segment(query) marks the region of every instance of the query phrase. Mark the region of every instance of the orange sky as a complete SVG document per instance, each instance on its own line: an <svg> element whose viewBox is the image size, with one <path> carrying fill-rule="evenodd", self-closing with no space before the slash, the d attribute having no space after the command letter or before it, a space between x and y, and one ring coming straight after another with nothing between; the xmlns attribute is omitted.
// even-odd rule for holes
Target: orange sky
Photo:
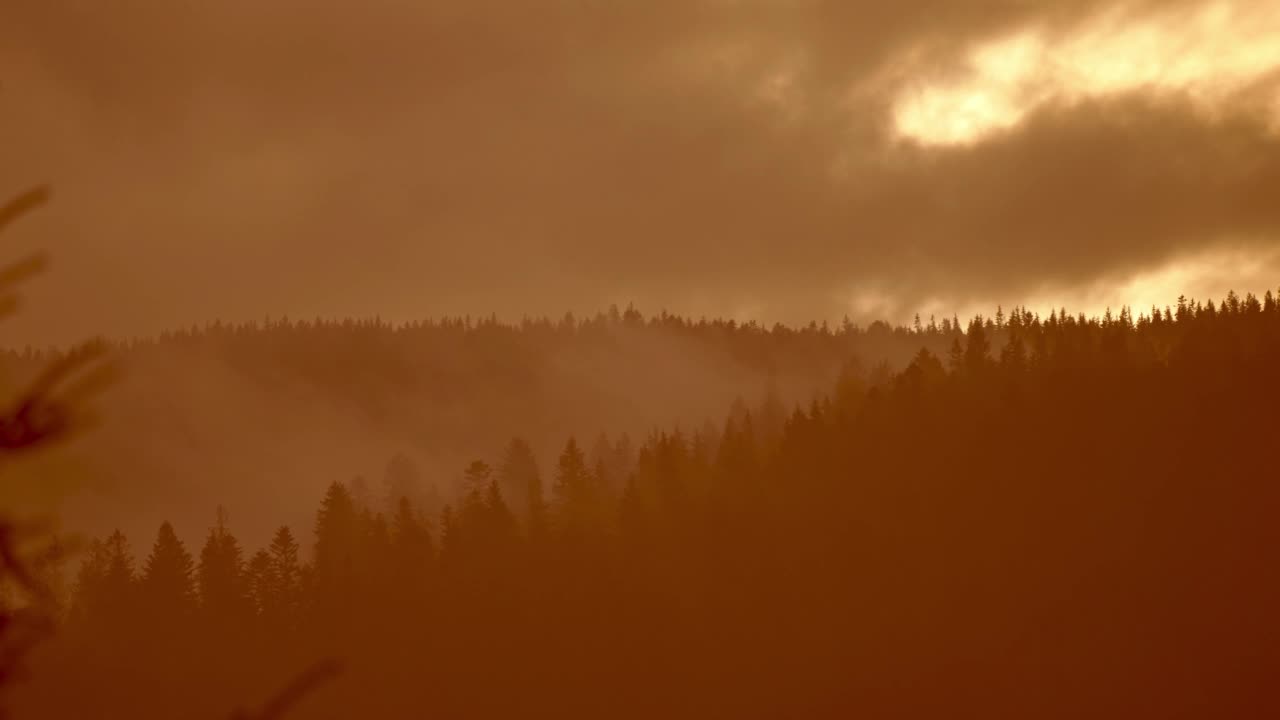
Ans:
<svg viewBox="0 0 1280 720"><path fill-rule="evenodd" d="M55 203L5 235L10 253L45 247L54 255L53 272L29 288L27 311L7 324L6 342L65 342L89 333L138 334L220 318L369 315L406 319L432 315L588 312L633 300L644 308L789 321L976 311L1021 301L1089 310L1280 285L1280 7L1271 2L964 2L816 0L507 0L366 0L82 3L65 0L9 0L0 38L0 196L44 180L55 184Z"/></svg>

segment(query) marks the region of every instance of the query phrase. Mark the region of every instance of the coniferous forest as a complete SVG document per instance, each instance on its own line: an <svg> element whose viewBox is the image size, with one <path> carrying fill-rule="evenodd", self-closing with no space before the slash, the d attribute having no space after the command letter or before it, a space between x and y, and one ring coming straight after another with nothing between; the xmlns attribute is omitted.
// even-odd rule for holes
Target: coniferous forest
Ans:
<svg viewBox="0 0 1280 720"><path fill-rule="evenodd" d="M631 306L582 317L528 318L509 324L493 318L441 318L398 324L376 320L275 319L237 325L213 323L151 338L109 343L119 379L101 393L102 421L59 453L36 458L25 471L30 485L67 488L57 514L68 524L96 536L118 529L136 538L151 534L162 521L171 521L190 542L215 521L214 507L226 505L241 541L265 545L280 523L298 527L311 522L310 509L297 498L318 498L332 479L363 480L379 498L386 475L433 518L460 491L461 469L478 457L493 462L512 437L522 437L545 465L572 435L591 448L600 434L632 444L653 429L714 425L740 395L748 405L807 403L852 370L881 377L906 365L923 344L942 356L960 330L958 319L922 320L919 333L883 323L786 326L658 314L647 317ZM0 352L0 392L40 374L60 353L26 348Z"/></svg>
<svg viewBox="0 0 1280 720"><path fill-rule="evenodd" d="M359 0L0 0L0 720L1280 720L1280 0Z"/></svg>
<svg viewBox="0 0 1280 720"><path fill-rule="evenodd" d="M632 437L609 427L557 441L555 453L540 453L518 432L500 453L457 463L455 492L425 500L411 462L393 461L381 484L333 476L321 495L288 499L315 509L309 523L281 524L265 543L237 539L236 512L209 507L207 528L161 525L148 537L115 531L89 541L69 562L40 565L58 592L58 631L31 654L26 676L8 692L15 717L217 718L269 695L293 670L326 659L342 670L289 712L296 718L488 717L1255 718L1279 716L1280 594L1277 410L1280 406L1280 310L1271 293L1094 318L1017 309L955 325L884 329L910 351L889 365L847 355L833 382L809 397L731 402L717 421L697 427L668 426Z"/></svg>

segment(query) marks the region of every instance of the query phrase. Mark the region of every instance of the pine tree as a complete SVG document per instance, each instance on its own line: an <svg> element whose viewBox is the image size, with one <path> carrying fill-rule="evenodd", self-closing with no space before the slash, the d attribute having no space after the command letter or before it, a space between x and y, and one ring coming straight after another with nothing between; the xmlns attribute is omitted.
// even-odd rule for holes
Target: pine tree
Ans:
<svg viewBox="0 0 1280 720"><path fill-rule="evenodd" d="M150 555L146 561L140 585L142 607L150 613L150 617L158 621L170 621L189 617L196 605L195 583L193 578L194 561L182 542L177 537L170 523L165 522L160 527Z"/></svg>
<svg viewBox="0 0 1280 720"><path fill-rule="evenodd" d="M687 476L690 464L688 445L682 432L678 428L669 435L664 433L659 435L655 449L653 482L661 509L668 513L682 510L687 504ZM749 481L754 469L743 466L740 481ZM743 427L753 427L750 413L744 416Z"/></svg>
<svg viewBox="0 0 1280 720"><path fill-rule="evenodd" d="M237 540L226 528L224 512L220 507L216 526L212 528L201 551L197 576L202 610L208 621L217 625L230 626L239 624L251 613L245 585L242 550Z"/></svg>
<svg viewBox="0 0 1280 720"><path fill-rule="evenodd" d="M105 557L105 570L102 577L100 605L105 616L114 620L124 619L132 611L137 592L138 579L136 574L134 556L125 536L117 529L104 541L103 550Z"/></svg>
<svg viewBox="0 0 1280 720"><path fill-rule="evenodd" d="M714 473L716 478L715 491L722 497L738 494L754 486L759 474L759 457L754 424L748 412L735 422L732 417L726 422L714 463ZM667 465L671 465L670 460L659 460Z"/></svg>
<svg viewBox="0 0 1280 720"><path fill-rule="evenodd" d="M556 502L557 522L560 530L569 535L579 535L585 531L589 522L590 504L590 474L587 468L585 458L575 439L571 437L559 457L553 492Z"/></svg>
<svg viewBox="0 0 1280 720"><path fill-rule="evenodd" d="M484 535L488 520L485 505L485 496L492 474L490 465L476 459L464 469L462 483L463 493L459 512L456 519L459 530L466 538L467 553L469 558L477 549L477 538Z"/></svg>
<svg viewBox="0 0 1280 720"><path fill-rule="evenodd" d="M463 474L462 488L464 496L471 496L482 497L488 486L492 476L492 467L481 460L474 460L464 469Z"/></svg>
<svg viewBox="0 0 1280 720"><path fill-rule="evenodd" d="M356 570L363 590L377 592L390 591L394 569L391 554L391 536L390 529L386 516L382 513L375 513L365 510L359 515L360 539L356 560Z"/></svg>
<svg viewBox="0 0 1280 720"><path fill-rule="evenodd" d="M92 540L79 570L73 587L69 618L73 622L98 630L127 627L136 614L137 584L134 559L126 537L117 529L105 540Z"/></svg>
<svg viewBox="0 0 1280 720"><path fill-rule="evenodd" d="M545 534L547 524L545 500L540 473L533 453L527 442L519 438L513 438L503 453L503 458L498 471L498 479L506 496L512 498L517 507L524 508L524 519L527 532L530 537L540 537Z"/></svg>
<svg viewBox="0 0 1280 720"><path fill-rule="evenodd" d="M969 324L964 354L964 369L973 376L982 373L987 366L989 359L990 347L986 329L980 316Z"/></svg>
<svg viewBox="0 0 1280 720"><path fill-rule="evenodd" d="M94 612L100 612L104 586L109 562L105 545L101 540L93 539L88 545L84 558L79 568L73 585L72 598L67 618L72 623L82 625L90 623L94 619Z"/></svg>
<svg viewBox="0 0 1280 720"><path fill-rule="evenodd" d="M608 438L607 433L601 432L597 436L587 457L589 466L594 468L597 480L606 485L610 483L612 453L614 448Z"/></svg>
<svg viewBox="0 0 1280 720"><path fill-rule="evenodd" d="M941 382L947 375L941 363L936 357L926 349L922 348L900 375L897 383L898 387L913 393L918 393Z"/></svg>
<svg viewBox="0 0 1280 720"><path fill-rule="evenodd" d="M317 601L328 610L348 607L352 600L357 570L356 566L360 543L359 518L353 496L343 483L334 482L329 487L318 511L315 526L315 536L314 567Z"/></svg>
<svg viewBox="0 0 1280 720"><path fill-rule="evenodd" d="M948 360L949 370L953 373L958 373L962 371L964 367L964 349L960 341L959 336L953 339L949 352Z"/></svg>
<svg viewBox="0 0 1280 720"><path fill-rule="evenodd" d="M1011 336L1002 349L1000 362L1003 370L1018 376L1026 369L1026 354L1025 347L1020 334L1015 332Z"/></svg>
<svg viewBox="0 0 1280 720"><path fill-rule="evenodd" d="M276 531L268 550L270 557L271 572L275 583L274 589L275 595L273 605L281 615L281 623L296 616L301 609L302 593L302 569L299 559L299 546L288 526L281 526Z"/></svg>
<svg viewBox="0 0 1280 720"><path fill-rule="evenodd" d="M346 486L338 482L334 482L329 487L318 511L315 526L316 545L315 552L317 571L323 575L331 574L350 560L356 533L357 514L353 498Z"/></svg>
<svg viewBox="0 0 1280 720"><path fill-rule="evenodd" d="M264 627L274 629L280 616L280 609L278 604L279 592L279 584L274 562L270 552L265 549L260 549L252 556L245 570L247 592L252 607Z"/></svg>
<svg viewBox="0 0 1280 720"><path fill-rule="evenodd" d="M514 517L504 500L496 480L490 482L485 498L485 508L489 533L496 544L501 547L507 546L514 541L516 526Z"/></svg>

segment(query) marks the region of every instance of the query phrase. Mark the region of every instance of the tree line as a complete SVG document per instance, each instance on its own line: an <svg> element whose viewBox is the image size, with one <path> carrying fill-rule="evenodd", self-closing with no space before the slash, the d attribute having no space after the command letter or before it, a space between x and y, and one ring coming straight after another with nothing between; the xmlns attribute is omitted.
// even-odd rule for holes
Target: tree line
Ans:
<svg viewBox="0 0 1280 720"><path fill-rule="evenodd" d="M435 513L390 482L381 498L337 480L326 489L311 528L282 527L262 550L242 548L221 513L196 554L165 523L141 560L120 532L91 543L66 597L63 630L41 675L80 692L27 689L54 716L129 687L132 717L159 716L252 686L261 667L310 653L337 654L359 669L299 716L448 717L557 714L568 717L895 715L900 717L1265 716L1279 709L1272 688L1280 639L1276 463L1276 409L1280 394L1280 310L1270 292L1262 298L1231 294L1221 303L1180 301L1169 309L1086 318L1055 311L1045 319L1020 307L948 332L943 353L923 345L900 372L849 364L831 389L800 405L736 403L717 425L654 431L639 442L568 439L544 471L527 442L512 440L501 456L460 467L463 491ZM924 323L914 334L944 333Z"/></svg>

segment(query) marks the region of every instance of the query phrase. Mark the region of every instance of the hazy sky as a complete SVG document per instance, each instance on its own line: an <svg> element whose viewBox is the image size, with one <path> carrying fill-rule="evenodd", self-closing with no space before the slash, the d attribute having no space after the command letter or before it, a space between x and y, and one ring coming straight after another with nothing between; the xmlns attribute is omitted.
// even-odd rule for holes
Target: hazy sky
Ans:
<svg viewBox="0 0 1280 720"><path fill-rule="evenodd" d="M6 252L48 248L53 270L27 292L28 309L6 327L7 341L64 341L89 332L146 333L205 320L352 314L404 319L433 315L585 312L633 300L645 309L803 321L844 316L906 318L916 309L965 312L1018 301L1089 308L1280 285L1280 3L897 0L361 0L121 1L7 0L0 25L0 196L44 180L55 184L55 203L5 235Z"/></svg>

